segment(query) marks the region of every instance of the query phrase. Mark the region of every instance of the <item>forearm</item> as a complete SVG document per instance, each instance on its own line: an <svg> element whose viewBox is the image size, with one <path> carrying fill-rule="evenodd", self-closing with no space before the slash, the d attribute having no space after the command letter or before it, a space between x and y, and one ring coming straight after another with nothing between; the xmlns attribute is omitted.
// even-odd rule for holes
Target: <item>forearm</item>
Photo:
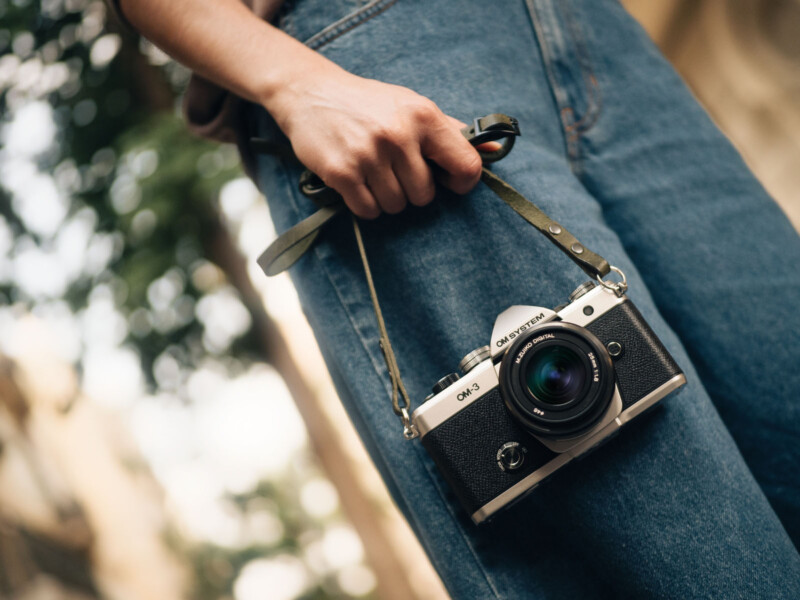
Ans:
<svg viewBox="0 0 800 600"><path fill-rule="evenodd" d="M120 7L131 24L173 57L210 80L266 108L289 139L299 160L343 196L346 204L358 216L372 218L382 211L396 213L409 202L422 206L433 199L435 191L432 162L440 166L439 181L457 193L465 193L477 184L481 171L481 157L459 132L460 122L444 114L433 102L406 88L353 75L256 16L238 0L121 0Z"/></svg>
<svg viewBox="0 0 800 600"><path fill-rule="evenodd" d="M120 4L126 18L145 36L173 57L201 75L244 98L263 105L271 112L285 102L298 78L296 74L303 73L303 79L340 70L337 66L285 33L260 19L238 0L168 0L121 0Z"/></svg>

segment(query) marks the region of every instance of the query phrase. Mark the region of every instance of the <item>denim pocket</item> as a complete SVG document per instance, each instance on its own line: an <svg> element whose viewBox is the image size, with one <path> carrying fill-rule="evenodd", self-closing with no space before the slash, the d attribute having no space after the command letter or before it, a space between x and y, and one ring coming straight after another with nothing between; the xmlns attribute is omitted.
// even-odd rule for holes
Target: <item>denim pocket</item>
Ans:
<svg viewBox="0 0 800 600"><path fill-rule="evenodd" d="M276 26L313 49L317 50L337 38L348 33L395 4L397 0L286 0L275 22Z"/></svg>

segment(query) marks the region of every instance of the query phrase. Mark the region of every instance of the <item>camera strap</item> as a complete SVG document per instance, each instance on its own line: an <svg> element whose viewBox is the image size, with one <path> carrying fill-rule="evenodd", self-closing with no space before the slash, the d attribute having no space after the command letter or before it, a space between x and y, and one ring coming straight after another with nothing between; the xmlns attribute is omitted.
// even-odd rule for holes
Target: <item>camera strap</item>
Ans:
<svg viewBox="0 0 800 600"><path fill-rule="evenodd" d="M268 276L274 276L287 269L309 250L326 223L346 209L343 199L335 190L326 186L318 176L307 170L300 175L299 190L319 206L317 211L279 236L258 258L258 263ZM589 276L607 287L625 285L605 283L602 278L613 269L604 258L588 249L560 224L555 221L500 177L484 167L480 180L524 219L549 239ZM395 355L390 342L381 310L358 220L351 212L353 228L379 330L381 348L392 385L392 408L401 419L406 439L412 439L418 435L409 416L410 398L403 384ZM504 158L511 150L520 133L517 120L504 114L491 114L474 120L472 125L463 129L462 134L475 146L491 141L500 141L500 148L494 151L480 153L485 165ZM297 160L291 151L268 140L251 138L251 149L257 153L276 155L286 159Z"/></svg>

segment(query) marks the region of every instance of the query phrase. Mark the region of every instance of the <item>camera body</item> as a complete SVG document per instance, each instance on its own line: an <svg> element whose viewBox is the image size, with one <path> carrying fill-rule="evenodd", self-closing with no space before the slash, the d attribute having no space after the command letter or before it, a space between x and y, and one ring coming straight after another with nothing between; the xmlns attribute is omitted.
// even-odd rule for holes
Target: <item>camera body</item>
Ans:
<svg viewBox="0 0 800 600"><path fill-rule="evenodd" d="M464 375L453 373L437 382L432 393L411 417L423 444L475 523L484 522L498 511L516 501L569 462L599 445L686 382L684 374L626 295L588 281L571 293L569 303L554 310L532 306L512 306L497 317L490 344L467 354L458 366Z"/></svg>

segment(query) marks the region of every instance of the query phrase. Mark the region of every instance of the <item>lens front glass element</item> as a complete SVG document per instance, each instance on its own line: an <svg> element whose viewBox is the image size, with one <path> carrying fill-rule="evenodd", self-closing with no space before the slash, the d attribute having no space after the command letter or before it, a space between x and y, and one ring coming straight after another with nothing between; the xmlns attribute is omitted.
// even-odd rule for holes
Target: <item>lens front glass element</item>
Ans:
<svg viewBox="0 0 800 600"><path fill-rule="evenodd" d="M535 353L526 366L525 378L529 390L534 396L543 402L553 405L560 405L575 399L577 395L582 391L589 375L584 361L570 348L560 345L555 345L546 347Z"/></svg>
<svg viewBox="0 0 800 600"><path fill-rule="evenodd" d="M499 383L504 401L512 416L532 433L553 438L571 437L588 430L605 414L615 391L615 373L612 361L602 342L589 330L574 324L558 321L531 328L515 338L502 360L498 374Z"/></svg>

